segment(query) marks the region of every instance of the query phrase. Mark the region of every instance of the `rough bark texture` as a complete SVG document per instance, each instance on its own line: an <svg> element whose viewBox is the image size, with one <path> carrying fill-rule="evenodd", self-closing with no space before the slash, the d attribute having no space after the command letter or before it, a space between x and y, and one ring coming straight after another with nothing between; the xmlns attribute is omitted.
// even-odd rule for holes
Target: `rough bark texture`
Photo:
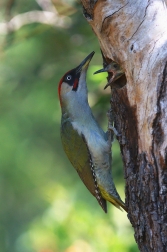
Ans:
<svg viewBox="0 0 167 252"><path fill-rule="evenodd" d="M121 135L118 139L120 143L122 156L124 162L126 185L126 202L128 209L128 216L134 228L136 241L138 244L140 251L167 251L167 16L166 1L156 0L128 0L99 0L95 1L87 0L81 0L83 7L84 16L92 27L99 40L100 46L107 61L112 59L119 63L125 72L127 82L125 86L119 89L113 89L112 101L112 105L116 115L115 124L118 131ZM121 83L122 79L117 81Z"/></svg>

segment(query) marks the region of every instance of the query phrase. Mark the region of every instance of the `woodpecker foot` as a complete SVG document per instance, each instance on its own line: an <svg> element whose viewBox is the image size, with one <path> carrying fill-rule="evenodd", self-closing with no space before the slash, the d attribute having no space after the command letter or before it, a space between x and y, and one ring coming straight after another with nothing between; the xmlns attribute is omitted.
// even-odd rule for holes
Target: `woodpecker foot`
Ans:
<svg viewBox="0 0 167 252"><path fill-rule="evenodd" d="M113 132L117 137L121 136L121 134L119 134L115 127L110 125L108 128L108 130Z"/></svg>
<svg viewBox="0 0 167 252"><path fill-rule="evenodd" d="M116 136L120 136L120 135L114 126L113 127L114 117L113 111L111 108L110 111L109 109L107 113L108 121L108 130L113 132Z"/></svg>
<svg viewBox="0 0 167 252"><path fill-rule="evenodd" d="M114 114L112 109L113 108L109 109L107 113L108 121L108 129L107 133L108 137L108 142L111 150L112 143L114 140L114 133L117 137L119 135L117 131L113 125L114 121Z"/></svg>

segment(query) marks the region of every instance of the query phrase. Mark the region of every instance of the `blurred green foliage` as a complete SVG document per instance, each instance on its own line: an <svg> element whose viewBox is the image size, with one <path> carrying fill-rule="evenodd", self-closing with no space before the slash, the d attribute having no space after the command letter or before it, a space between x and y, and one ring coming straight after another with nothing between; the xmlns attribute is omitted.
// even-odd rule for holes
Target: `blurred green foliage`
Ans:
<svg viewBox="0 0 167 252"><path fill-rule="evenodd" d="M66 71L78 65L93 49L96 53L90 65L88 76L89 101L93 108L94 113L104 130L107 128L106 113L110 105L110 95L109 90L104 92L103 88L106 83L106 74L93 76L93 72L101 67L102 61L97 40L90 27L82 15L82 9L80 5L72 1L56 1L57 7L63 15L68 17L68 24L64 27L59 27L33 22L18 29L1 35L0 40L1 45L0 52L0 116L0 197L1 201L0 214L0 251L5 252L105 252L113 251L118 252L133 252L138 251L133 235L133 231L125 213L116 209L108 203L108 215L104 213L93 196L89 193L68 161L62 149L59 131L61 117L57 89L59 80ZM35 0L24 1L20 0L11 1L1 1L0 21L4 22L21 13L42 9ZM119 192L124 200L124 188L123 171L118 143L114 142L113 175ZM72 11L68 11L69 6Z"/></svg>

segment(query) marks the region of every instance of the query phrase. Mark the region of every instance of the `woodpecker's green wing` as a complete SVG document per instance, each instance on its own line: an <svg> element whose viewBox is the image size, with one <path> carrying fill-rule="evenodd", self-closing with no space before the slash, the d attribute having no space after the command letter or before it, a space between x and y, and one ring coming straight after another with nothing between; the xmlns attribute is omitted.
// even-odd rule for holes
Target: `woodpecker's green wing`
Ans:
<svg viewBox="0 0 167 252"><path fill-rule="evenodd" d="M71 163L78 173L81 179L85 185L92 194L94 196L95 196L98 202L105 212L107 212L107 209L106 200L102 198L102 197L98 188L96 179L95 174L93 171L92 160L85 140L83 136L84 135L79 135L78 133L73 127L70 121L67 119L62 122L61 127L61 137L64 150L67 156Z"/></svg>

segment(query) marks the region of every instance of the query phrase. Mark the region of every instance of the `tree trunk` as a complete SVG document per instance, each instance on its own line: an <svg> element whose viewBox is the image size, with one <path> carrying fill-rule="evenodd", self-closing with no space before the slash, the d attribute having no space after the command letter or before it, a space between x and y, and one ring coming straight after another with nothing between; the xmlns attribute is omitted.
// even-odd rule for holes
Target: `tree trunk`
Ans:
<svg viewBox="0 0 167 252"><path fill-rule="evenodd" d="M114 88L112 92L112 104L115 115L115 124L117 131L121 134L118 138L125 168L126 190L126 204L128 208L128 216L134 228L136 241L138 244L140 251L167 251L167 125L167 29L167 15L166 2L159 0L128 0L95 0L81 0L83 7L84 15L98 37L101 49L107 62L113 60L119 63L125 72L125 76L119 80L117 80L118 84L124 81L126 85L119 89Z"/></svg>

